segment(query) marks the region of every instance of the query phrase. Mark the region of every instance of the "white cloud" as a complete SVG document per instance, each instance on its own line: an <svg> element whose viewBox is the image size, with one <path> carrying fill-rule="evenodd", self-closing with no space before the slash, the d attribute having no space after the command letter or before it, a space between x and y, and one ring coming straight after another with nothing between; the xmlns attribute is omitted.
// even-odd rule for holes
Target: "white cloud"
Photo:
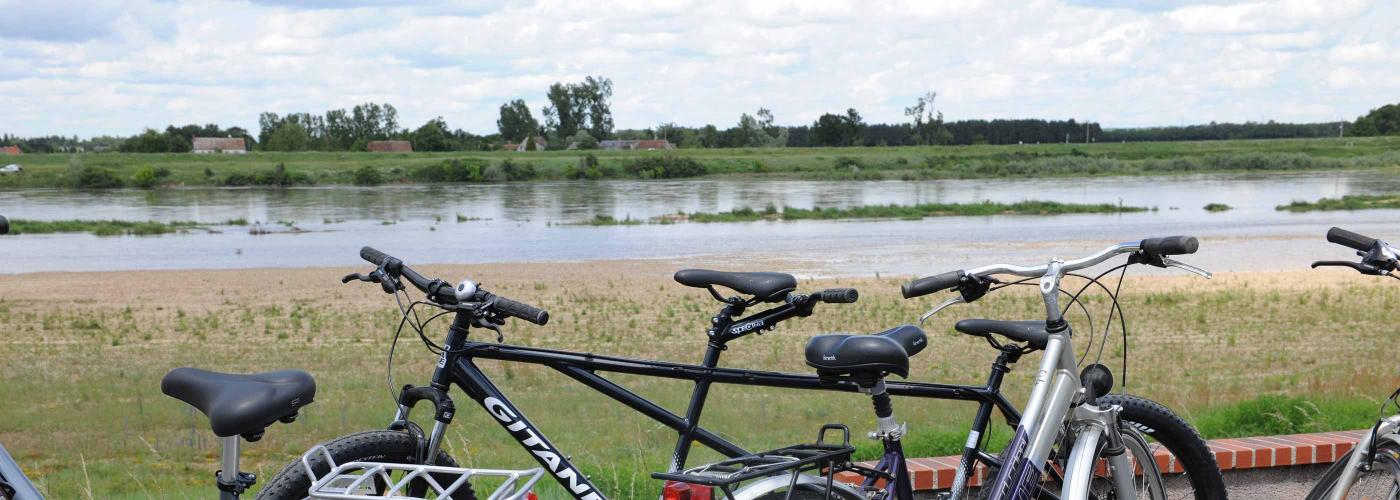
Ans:
<svg viewBox="0 0 1400 500"><path fill-rule="evenodd" d="M646 127L661 122L728 126L760 106L772 108L779 122L797 124L854 106L871 122L903 121L903 108L925 91L939 91L938 106L949 119L1012 117L1078 118L1120 126L1251 120L1329 120L1356 116L1392 97L1400 74L1394 25L1400 23L1400 6L1393 2L1295 1L1176 5L1105 0L1040 0L1011 7L979 1L937 2L623 0L615 2L348 2L166 3L155 0L85 3L0 1L0 11L21 12L33 23L0 17L0 105L11 112L0 120L0 132L26 134L126 134L179 121L255 127L258 112L317 112L367 101L393 102L407 127L441 115L453 126L481 133L492 131L500 103L521 97L538 113L548 84L600 74L614 79L614 112L619 127Z"/></svg>

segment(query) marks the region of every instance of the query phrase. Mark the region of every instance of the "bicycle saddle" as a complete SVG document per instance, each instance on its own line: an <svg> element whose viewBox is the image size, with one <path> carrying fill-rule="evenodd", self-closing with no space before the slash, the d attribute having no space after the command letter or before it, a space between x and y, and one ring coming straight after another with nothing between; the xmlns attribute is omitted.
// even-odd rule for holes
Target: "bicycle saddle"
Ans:
<svg viewBox="0 0 1400 500"><path fill-rule="evenodd" d="M954 326L957 331L974 336L985 337L991 334L995 334L1003 336L1017 342L1023 342L1037 350L1045 348L1048 340L1048 334L1045 329L1046 325L1044 320L1034 320L1016 321L981 319L967 319L958 321Z"/></svg>
<svg viewBox="0 0 1400 500"><path fill-rule="evenodd" d="M909 357L921 351L927 344L925 333L915 325L904 325L879 333L866 335L840 334L819 335L810 339L805 352L807 364L817 369L819 374L825 376L834 376L854 374L890 373L908 377Z"/></svg>
<svg viewBox="0 0 1400 500"><path fill-rule="evenodd" d="M704 288L717 285L729 288L741 293L754 296L761 301L772 302L781 300L798 285L796 279L791 274L768 272L729 272L695 269L686 269L675 272L674 279L679 283L690 287Z"/></svg>
<svg viewBox="0 0 1400 500"><path fill-rule="evenodd" d="M209 419L214 434L221 437L242 435L251 441L259 439L265 428L277 421L289 422L295 418L299 408L312 402L315 394L315 381L311 375L301 370L288 370L244 375L213 372L187 367L175 369L166 374L161 383L162 392L187 403L203 412Z"/></svg>

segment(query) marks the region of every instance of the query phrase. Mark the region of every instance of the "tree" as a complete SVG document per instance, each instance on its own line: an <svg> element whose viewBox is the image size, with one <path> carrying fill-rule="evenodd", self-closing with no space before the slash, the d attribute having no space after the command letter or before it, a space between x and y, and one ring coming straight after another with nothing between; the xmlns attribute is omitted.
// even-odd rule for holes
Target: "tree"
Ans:
<svg viewBox="0 0 1400 500"><path fill-rule="evenodd" d="M738 126L739 131L738 135L739 147L785 147L787 142L787 132L785 128L774 125L774 118L770 110L760 107L755 117L747 114L741 114Z"/></svg>
<svg viewBox="0 0 1400 500"><path fill-rule="evenodd" d="M123 142L119 150L123 152L152 153L168 152L169 142L167 138L162 134L152 129L147 129L141 134L133 137Z"/></svg>
<svg viewBox="0 0 1400 500"><path fill-rule="evenodd" d="M857 145L861 140L861 135L865 126L861 117L857 111L851 108L843 115L828 113L822 115L812 126L811 133L813 141L817 144L825 146L850 146Z"/></svg>
<svg viewBox="0 0 1400 500"><path fill-rule="evenodd" d="M530 136L539 134L539 124L532 115L530 110L524 101L520 99L516 99L500 106L499 118L497 122L498 129L502 137L510 141L521 141Z"/></svg>
<svg viewBox="0 0 1400 500"><path fill-rule="evenodd" d="M271 132L265 142L266 149L273 151L303 151L307 149L310 138L305 127L296 122L284 122Z"/></svg>
<svg viewBox="0 0 1400 500"><path fill-rule="evenodd" d="M581 130L576 135L569 139L570 143L575 145L576 149L583 150L595 150L599 148L599 141L586 130Z"/></svg>
<svg viewBox="0 0 1400 500"><path fill-rule="evenodd" d="M453 136L444 120L439 116L427 122L412 133L413 150L418 151L450 151L455 149Z"/></svg>
<svg viewBox="0 0 1400 500"><path fill-rule="evenodd" d="M1372 110L1367 114L1357 119L1352 129L1352 135L1362 136L1371 135L1400 135L1400 104L1388 104Z"/></svg>
<svg viewBox="0 0 1400 500"><path fill-rule="evenodd" d="M921 145L940 144L950 144L953 139L952 135L943 124L943 113L933 108L936 97L936 92L929 92L919 97L916 104L905 109L905 115L912 118L912 130L915 144Z"/></svg>
<svg viewBox="0 0 1400 500"><path fill-rule="evenodd" d="M566 139L575 135L580 129L585 128L596 138L603 139L611 136L614 124L610 109L610 99L612 95L612 82L609 78L588 76L582 83L572 84L557 83L550 85L547 95L550 105L543 109L546 125L556 143L555 138Z"/></svg>

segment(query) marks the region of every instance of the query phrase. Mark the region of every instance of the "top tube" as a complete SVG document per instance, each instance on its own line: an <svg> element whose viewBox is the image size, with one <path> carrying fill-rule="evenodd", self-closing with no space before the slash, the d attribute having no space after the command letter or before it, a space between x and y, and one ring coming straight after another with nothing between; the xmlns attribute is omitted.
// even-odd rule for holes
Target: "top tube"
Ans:
<svg viewBox="0 0 1400 500"><path fill-rule="evenodd" d="M1079 259L1064 262L1061 267L1061 273L1089 268L1099 264L1117 255L1135 252L1140 249L1140 241L1118 243L1108 247L1092 255ZM1051 269L1049 263L1036 266L1021 266L1009 264L994 264L965 271L970 275L985 276L999 274L1009 274L1027 277L1037 277L1042 276Z"/></svg>

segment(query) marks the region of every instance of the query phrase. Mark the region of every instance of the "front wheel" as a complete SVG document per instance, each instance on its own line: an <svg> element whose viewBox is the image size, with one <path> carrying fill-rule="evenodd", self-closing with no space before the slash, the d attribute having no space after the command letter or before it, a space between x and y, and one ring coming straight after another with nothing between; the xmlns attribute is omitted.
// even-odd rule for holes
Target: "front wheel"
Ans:
<svg viewBox="0 0 1400 500"><path fill-rule="evenodd" d="M1364 499L1380 499L1395 500L1400 497L1400 447L1393 443L1387 442L1378 445L1375 452L1374 460L1370 466L1359 471L1353 484L1347 486L1347 495L1343 498ZM1351 457L1359 451L1353 448L1353 451L1338 459L1326 472L1318 483L1308 495L1306 500L1323 500L1330 498Z"/></svg>
<svg viewBox="0 0 1400 500"><path fill-rule="evenodd" d="M1119 415L1127 448L1135 460L1151 460L1159 464L1159 478L1138 478L1137 483L1149 486L1143 493L1150 493L1145 498L1212 500L1227 498L1224 481L1216 461L1205 442L1194 428L1165 406L1144 398L1123 394L1113 394L1098 398L1100 405L1117 405L1122 409ZM1157 455L1165 455L1165 461ZM1147 467L1143 470L1151 470L1155 467Z"/></svg>
<svg viewBox="0 0 1400 500"><path fill-rule="evenodd" d="M420 441L408 432L380 430L363 432L341 437L323 444L337 465L352 462L371 462L404 464L415 463ZM298 500L307 498L312 481L298 457L282 469L255 497L260 500ZM469 484L465 484L451 496L460 500L476 500L475 495ZM316 474L324 474L330 471L322 456L315 456L310 463ZM457 462L440 450L434 460L434 465L456 467ZM428 487L419 480L409 486L417 496L422 496ZM384 495L389 486L380 480L372 486L374 495ZM450 484L456 477L435 474L434 479L441 485ZM390 478L395 481L402 478L396 475Z"/></svg>

